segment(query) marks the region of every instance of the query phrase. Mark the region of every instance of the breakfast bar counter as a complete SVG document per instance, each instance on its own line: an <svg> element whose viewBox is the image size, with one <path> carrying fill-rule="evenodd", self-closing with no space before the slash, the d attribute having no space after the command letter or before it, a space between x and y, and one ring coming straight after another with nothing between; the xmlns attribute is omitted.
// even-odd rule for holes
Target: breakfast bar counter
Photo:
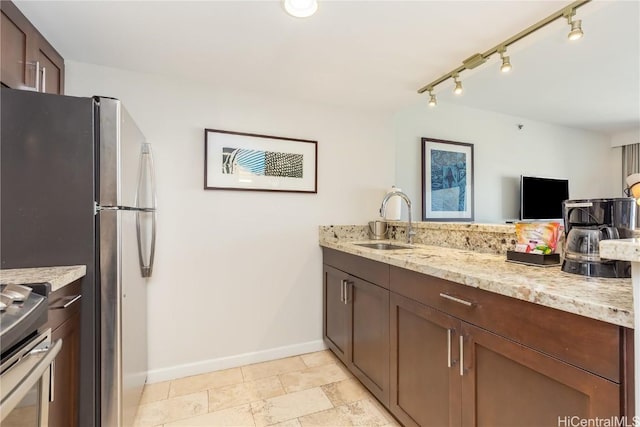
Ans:
<svg viewBox="0 0 640 427"><path fill-rule="evenodd" d="M321 246L458 283L464 285L594 319L629 328L634 326L633 318L632 285L630 279L593 278L562 272L559 266L540 267L507 262L505 255L500 255L445 247L416 244L407 249L381 250L358 246L358 243L378 243L382 241L329 239L321 236L320 241ZM387 242L403 245L402 241L392 240Z"/></svg>

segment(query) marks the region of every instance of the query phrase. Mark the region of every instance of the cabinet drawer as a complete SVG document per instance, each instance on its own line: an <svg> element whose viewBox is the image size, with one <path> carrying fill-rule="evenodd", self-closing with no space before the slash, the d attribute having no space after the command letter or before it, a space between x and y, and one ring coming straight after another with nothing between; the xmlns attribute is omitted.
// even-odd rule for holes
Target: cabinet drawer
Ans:
<svg viewBox="0 0 640 427"><path fill-rule="evenodd" d="M589 371L620 384L622 338L623 328L615 325L481 290L430 276L391 266L390 271L390 290L404 296L447 313L460 319ZM446 297L452 297L463 301L456 301ZM472 303L467 306L464 302Z"/></svg>
<svg viewBox="0 0 640 427"><path fill-rule="evenodd" d="M50 294L49 296L48 327L54 330L76 313L80 313L81 301L81 280L79 279Z"/></svg>
<svg viewBox="0 0 640 427"><path fill-rule="evenodd" d="M357 256L327 248L323 248L323 261L324 263L340 270L347 272L351 275L376 284L386 289L389 289L389 265Z"/></svg>

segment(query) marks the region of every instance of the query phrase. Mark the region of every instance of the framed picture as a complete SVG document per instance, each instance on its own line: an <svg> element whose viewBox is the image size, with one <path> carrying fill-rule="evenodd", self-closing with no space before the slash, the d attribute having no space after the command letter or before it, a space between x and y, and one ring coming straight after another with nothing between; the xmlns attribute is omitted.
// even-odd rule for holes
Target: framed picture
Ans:
<svg viewBox="0 0 640 427"><path fill-rule="evenodd" d="M423 221L473 221L474 217L473 182L473 144L426 138L422 138L422 171Z"/></svg>
<svg viewBox="0 0 640 427"><path fill-rule="evenodd" d="M317 141L209 129L205 129L205 166L204 189L268 191L278 191L312 193L317 193Z"/></svg>

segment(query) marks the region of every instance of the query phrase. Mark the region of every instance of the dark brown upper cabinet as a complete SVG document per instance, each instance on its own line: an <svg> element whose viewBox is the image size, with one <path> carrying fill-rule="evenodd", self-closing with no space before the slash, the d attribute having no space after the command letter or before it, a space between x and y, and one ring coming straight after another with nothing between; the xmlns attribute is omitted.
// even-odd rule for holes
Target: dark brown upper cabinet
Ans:
<svg viewBox="0 0 640 427"><path fill-rule="evenodd" d="M1 37L0 78L2 85L10 88L60 94L64 94L64 59L29 21L11 1L1 0L0 4L1 16Z"/></svg>

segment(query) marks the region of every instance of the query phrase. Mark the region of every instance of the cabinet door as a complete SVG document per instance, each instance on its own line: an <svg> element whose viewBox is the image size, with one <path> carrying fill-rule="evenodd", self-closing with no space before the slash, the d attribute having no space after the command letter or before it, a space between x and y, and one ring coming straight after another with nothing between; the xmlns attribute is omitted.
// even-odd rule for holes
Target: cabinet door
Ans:
<svg viewBox="0 0 640 427"><path fill-rule="evenodd" d="M28 88L33 89L34 81L35 63L32 58L35 46L34 43L34 37L35 31L31 25L13 3L5 1L0 2L1 12L0 32L1 36L0 67L1 80L4 85L12 88L21 89Z"/></svg>
<svg viewBox="0 0 640 427"><path fill-rule="evenodd" d="M62 347L55 360L55 366L53 376L53 401L49 406L49 425L56 426L74 427L78 425L79 375L80 357L80 313L76 312L72 317L67 320L52 332L52 342L62 338Z"/></svg>
<svg viewBox="0 0 640 427"><path fill-rule="evenodd" d="M347 301L350 308L349 325L351 344L349 366L355 375L383 404L388 405L389 401L389 291L383 288L363 280L350 276L348 283Z"/></svg>
<svg viewBox="0 0 640 427"><path fill-rule="evenodd" d="M461 392L461 378L459 371L457 342L459 341L460 321L443 313L391 292L390 301L391 359L390 410L406 426L460 426L461 420L460 402Z"/></svg>
<svg viewBox="0 0 640 427"><path fill-rule="evenodd" d="M343 363L348 364L349 337L348 324L348 315L349 311L345 298L345 284L349 277L346 273L326 265L323 268L323 334L325 342L329 347Z"/></svg>
<svg viewBox="0 0 640 427"><path fill-rule="evenodd" d="M56 94L63 94L64 70L64 63L62 58L48 44L44 39L40 38L37 56L37 60L40 68L40 89L42 92Z"/></svg>
<svg viewBox="0 0 640 427"><path fill-rule="evenodd" d="M620 416L620 385L549 356L479 328L463 323L464 346L462 351L464 368L462 403L463 425L468 426L512 427L554 425L569 425L573 416L584 420Z"/></svg>

